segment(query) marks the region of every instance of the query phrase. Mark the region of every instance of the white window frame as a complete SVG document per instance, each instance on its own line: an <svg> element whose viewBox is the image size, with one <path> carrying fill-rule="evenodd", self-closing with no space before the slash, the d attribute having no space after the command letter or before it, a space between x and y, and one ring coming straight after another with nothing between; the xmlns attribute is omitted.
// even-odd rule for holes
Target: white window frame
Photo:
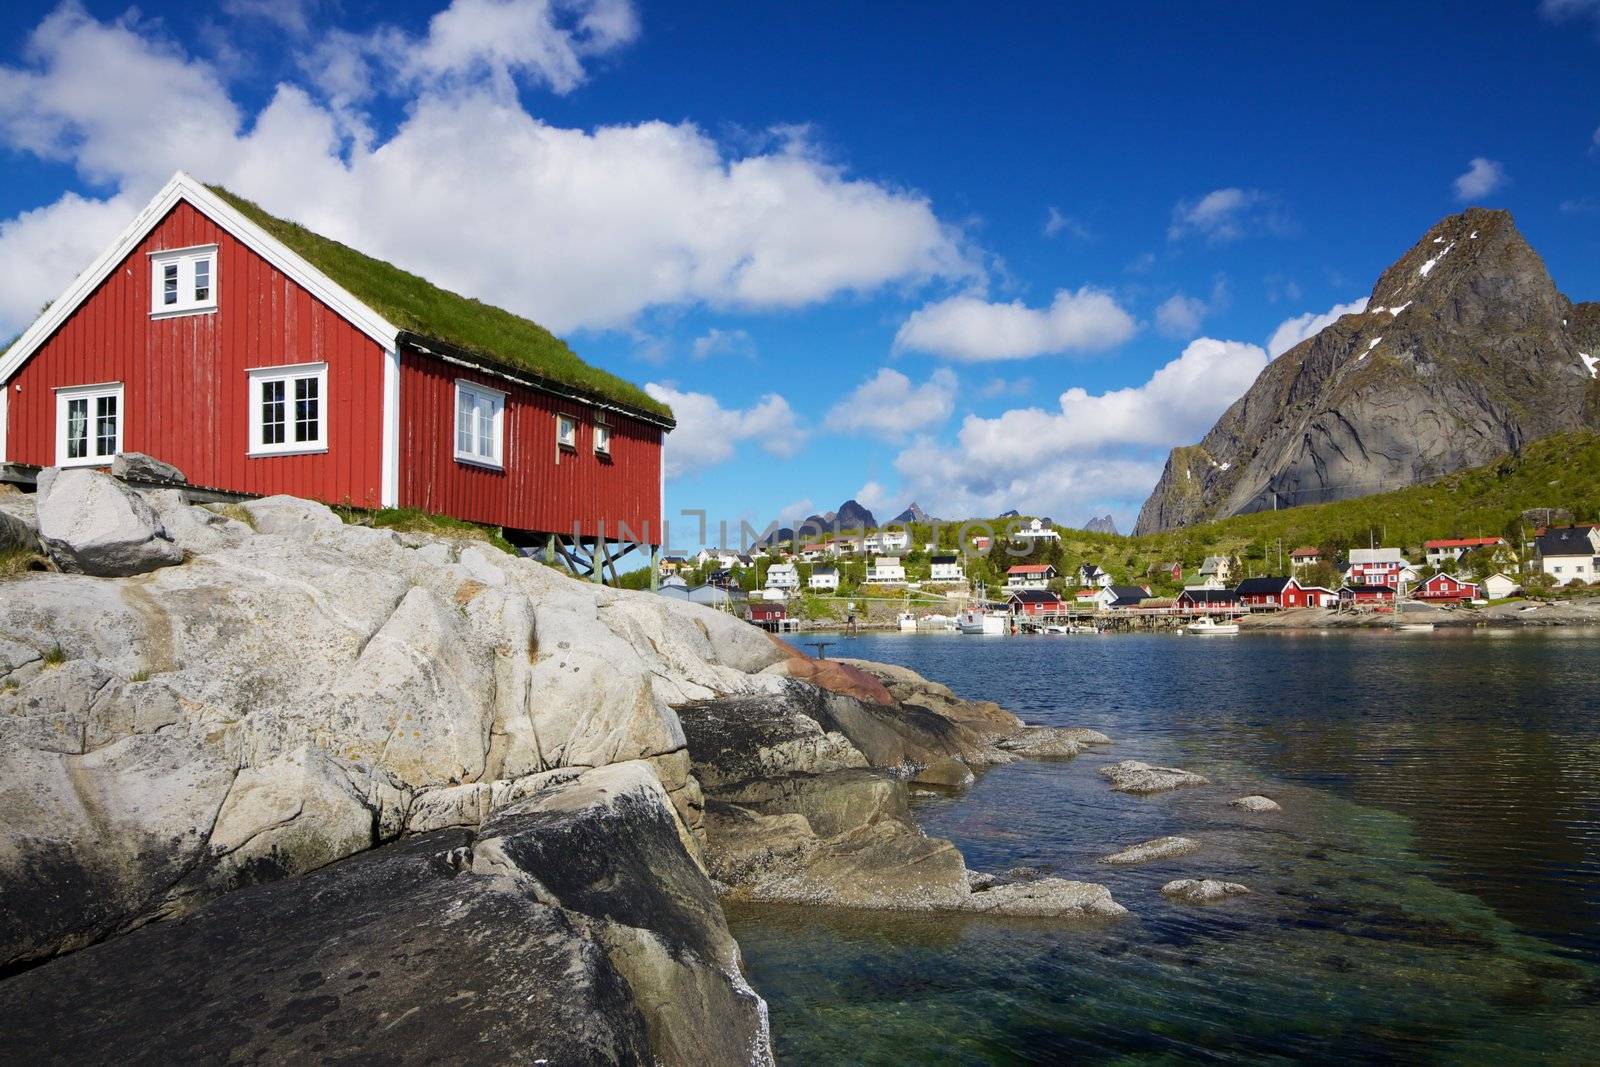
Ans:
<svg viewBox="0 0 1600 1067"><path fill-rule="evenodd" d="M611 428L607 422L605 412L597 411L594 416L594 424L592 430L592 446L595 454L610 457L611 453ZM602 444L602 434L604 439Z"/></svg>
<svg viewBox="0 0 1600 1067"><path fill-rule="evenodd" d="M505 409L508 393L465 379L457 379L451 425L452 447L455 460L465 464L503 470L505 466ZM492 404L491 455L485 456L475 451L463 451L460 446L460 421L462 399L468 395L477 400L487 400Z"/></svg>
<svg viewBox="0 0 1600 1067"><path fill-rule="evenodd" d="M56 388L56 465L61 467L100 466L108 465L114 456L123 451L126 416L123 382L113 382L79 386ZM114 451L108 454L92 454L76 458L68 459L67 436L69 402L76 399L87 399L86 446L91 447L98 440L94 425L96 400L104 397L115 397L117 407L115 444Z"/></svg>
<svg viewBox="0 0 1600 1067"><path fill-rule="evenodd" d="M151 318L164 318L213 312L217 307L218 277L218 246L213 244L172 250L163 250L150 253L151 279ZM209 292L205 299L195 299L195 283L197 268L200 263L208 264ZM177 300L173 303L165 303L165 273L168 266L176 269Z"/></svg>
<svg viewBox="0 0 1600 1067"><path fill-rule="evenodd" d="M330 407L328 391L328 365L324 362L252 368L247 370L248 396L249 440L247 454L251 456L272 456L314 454L328 451ZM294 406L293 381L314 377L318 383L318 438L313 441L293 441ZM261 404L261 388L264 383L279 381L285 382L285 441L278 443L264 443Z"/></svg>
<svg viewBox="0 0 1600 1067"><path fill-rule="evenodd" d="M556 442L559 449L577 450L577 437L578 419L574 416L559 412L555 414L556 424ZM570 429L569 439L563 439L563 428Z"/></svg>

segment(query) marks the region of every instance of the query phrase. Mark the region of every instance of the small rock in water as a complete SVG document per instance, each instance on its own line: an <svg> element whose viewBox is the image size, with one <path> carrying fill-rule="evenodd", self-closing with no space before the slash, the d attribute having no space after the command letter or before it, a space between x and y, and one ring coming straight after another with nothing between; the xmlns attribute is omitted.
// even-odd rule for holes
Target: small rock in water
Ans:
<svg viewBox="0 0 1600 1067"><path fill-rule="evenodd" d="M1077 756L1082 750L1082 743L1067 735L1072 731L1049 727L1028 727L1019 733L998 741L996 746L1007 752L1035 759L1070 758Z"/></svg>
<svg viewBox="0 0 1600 1067"><path fill-rule="evenodd" d="M965 904L964 909L994 915L1062 918L1089 917L1111 917L1127 914L1127 909L1113 899L1108 889L1101 885L1050 877L1033 880L998 884L986 889L974 891Z"/></svg>
<svg viewBox="0 0 1600 1067"><path fill-rule="evenodd" d="M1230 802L1231 806L1250 812L1268 812L1281 810L1281 806L1276 802L1264 796L1258 795L1251 795L1236 799Z"/></svg>
<svg viewBox="0 0 1600 1067"><path fill-rule="evenodd" d="M1129 865L1191 854L1199 850L1200 844L1192 839L1179 836L1168 836L1155 839L1138 844L1101 858L1099 862L1116 865Z"/></svg>
<svg viewBox="0 0 1600 1067"><path fill-rule="evenodd" d="M915 784L949 788L956 788L970 784L974 779L974 774L963 761L954 757L945 757L930 764L912 780Z"/></svg>
<svg viewBox="0 0 1600 1067"><path fill-rule="evenodd" d="M1165 791L1185 786L1210 784L1208 779L1199 774L1176 768L1154 766L1138 761L1126 760L1098 768L1099 774L1111 780L1113 788L1118 791L1139 794L1145 794Z"/></svg>
<svg viewBox="0 0 1600 1067"><path fill-rule="evenodd" d="M1077 742L1083 745L1107 745L1113 743L1111 738L1102 732L1091 728L1070 727L1059 729L1057 732L1066 738Z"/></svg>
<svg viewBox="0 0 1600 1067"><path fill-rule="evenodd" d="M1168 882L1162 888L1162 894L1173 899L1192 904L1202 904L1215 902L1234 896L1250 894L1251 890L1242 884L1212 879L1181 879Z"/></svg>

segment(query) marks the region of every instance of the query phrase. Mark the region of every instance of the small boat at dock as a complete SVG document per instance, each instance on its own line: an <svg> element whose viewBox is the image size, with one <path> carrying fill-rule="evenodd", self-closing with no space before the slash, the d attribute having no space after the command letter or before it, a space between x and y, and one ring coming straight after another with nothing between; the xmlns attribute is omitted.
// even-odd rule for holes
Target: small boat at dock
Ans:
<svg viewBox="0 0 1600 1067"><path fill-rule="evenodd" d="M1206 617L1197 620L1184 627L1184 631L1190 635L1203 636L1215 636L1236 635L1240 633L1240 627L1238 623L1233 621L1219 622L1214 618Z"/></svg>
<svg viewBox="0 0 1600 1067"><path fill-rule="evenodd" d="M1009 627L1009 617L1006 613L979 609L969 609L961 612L957 620L957 628L964 634L977 634L1000 635L1007 634Z"/></svg>

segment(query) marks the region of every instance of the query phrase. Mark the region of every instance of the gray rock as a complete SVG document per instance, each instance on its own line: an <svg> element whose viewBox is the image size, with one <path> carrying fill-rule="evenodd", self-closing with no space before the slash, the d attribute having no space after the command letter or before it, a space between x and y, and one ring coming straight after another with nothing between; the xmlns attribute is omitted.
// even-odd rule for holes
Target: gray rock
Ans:
<svg viewBox="0 0 1600 1067"><path fill-rule="evenodd" d="M695 774L703 788L715 792L740 782L797 774L813 774L867 766L867 759L841 732L825 730L818 720L798 709L812 703L820 704L823 699L819 691L790 682L791 690L784 696L748 696L701 702L677 709Z"/></svg>
<svg viewBox="0 0 1600 1067"><path fill-rule="evenodd" d="M1110 918L1127 914L1127 909L1115 901L1107 888L1101 885L1052 877L1032 880L1000 883L972 891L961 909L993 915L1066 919L1099 917Z"/></svg>
<svg viewBox="0 0 1600 1067"><path fill-rule="evenodd" d="M118 454L114 457L111 469L112 476L126 481L183 483L187 481L185 473L172 465L142 453L131 452Z"/></svg>
<svg viewBox="0 0 1600 1067"><path fill-rule="evenodd" d="M1131 865L1188 855L1199 850L1200 844L1192 839L1179 836L1165 836L1132 846L1101 858L1100 862L1113 865Z"/></svg>
<svg viewBox="0 0 1600 1067"><path fill-rule="evenodd" d="M974 774L965 763L954 757L944 757L931 763L912 778L913 784L948 789L958 788L971 784L974 780Z"/></svg>
<svg viewBox="0 0 1600 1067"><path fill-rule="evenodd" d="M1208 779L1198 774L1177 768L1154 766L1138 761L1127 760L1098 767L1098 773L1111 780L1113 788L1118 791L1139 794L1147 794L1166 791L1185 786L1204 785L1210 783Z"/></svg>
<svg viewBox="0 0 1600 1067"><path fill-rule="evenodd" d="M1256 795L1251 795L1235 799L1230 802L1231 806L1250 812L1269 812L1281 810L1281 806L1276 802L1264 796Z"/></svg>
<svg viewBox="0 0 1600 1067"><path fill-rule="evenodd" d="M166 531L152 509L137 493L100 472L83 468L66 469L49 468L39 474L38 507L39 537L49 555L63 571L107 577L135 575L183 562L183 553L167 536Z"/></svg>
<svg viewBox="0 0 1600 1067"><path fill-rule="evenodd" d="M348 859L303 877L259 885L231 894L180 920L149 925L86 953L75 954L0 982L0 1061L67 1063L137 1057L161 1062L289 1062L357 1059L404 1063L472 1061L679 1065L771 1063L765 1006L739 973L738 954L708 881L679 845L670 809L648 766L627 764L591 772L532 796L476 836L469 830L441 830Z"/></svg>
<svg viewBox="0 0 1600 1067"><path fill-rule="evenodd" d="M341 527L345 524L332 509L321 503L290 496L280 495L242 502L239 506L249 515L253 527L258 533L281 535L309 541L317 532Z"/></svg>
<svg viewBox="0 0 1600 1067"><path fill-rule="evenodd" d="M1250 894L1249 888L1241 884L1211 879L1181 879L1168 882L1161 889L1162 894L1172 899L1191 904L1203 904L1216 902L1230 897Z"/></svg>
<svg viewBox="0 0 1600 1067"><path fill-rule="evenodd" d="M35 497L5 490L8 486L0 490L0 549L20 549L26 551L40 551Z"/></svg>
<svg viewBox="0 0 1600 1067"><path fill-rule="evenodd" d="M1058 728L1031 725L1015 735L1000 740L997 744L1003 750L1023 757L1037 759L1066 759L1079 755L1083 749L1083 742L1074 736L1076 731Z"/></svg>

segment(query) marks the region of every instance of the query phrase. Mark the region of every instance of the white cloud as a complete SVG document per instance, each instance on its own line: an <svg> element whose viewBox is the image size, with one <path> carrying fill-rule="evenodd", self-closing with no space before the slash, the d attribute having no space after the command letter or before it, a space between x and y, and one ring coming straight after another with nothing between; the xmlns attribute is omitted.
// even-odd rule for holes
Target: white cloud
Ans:
<svg viewBox="0 0 1600 1067"><path fill-rule="evenodd" d="M38 316L44 303L54 298L125 228L142 205L120 196L102 202L69 194L52 204L0 223L0 345L6 345L22 327ZM42 292L37 280L40 273L63 280L53 291Z"/></svg>
<svg viewBox="0 0 1600 1067"><path fill-rule="evenodd" d="M1208 310L1206 302L1180 292L1170 297L1156 308L1155 319L1157 330L1166 336L1183 339L1194 336L1198 331Z"/></svg>
<svg viewBox="0 0 1600 1067"><path fill-rule="evenodd" d="M313 9L318 6L317 0L222 0L220 7L223 12L236 18L261 20L272 24L296 36L305 34L309 28Z"/></svg>
<svg viewBox="0 0 1600 1067"><path fill-rule="evenodd" d="M1052 239L1064 234L1079 240L1088 240L1092 234L1082 222L1071 216L1065 215L1054 206L1048 206L1043 231L1044 236Z"/></svg>
<svg viewBox="0 0 1600 1067"><path fill-rule="evenodd" d="M1314 336L1344 315L1364 312L1369 301L1366 296L1351 302L1334 305L1329 311L1322 313L1309 312L1285 320L1276 327L1267 343L1268 356L1274 359L1303 341Z"/></svg>
<svg viewBox="0 0 1600 1067"><path fill-rule="evenodd" d="M1291 220L1276 198L1261 190L1229 187L1211 191L1196 199L1181 201L1174 207L1168 233L1169 240L1175 241L1190 236L1200 236L1213 243L1222 243L1239 239L1249 234L1258 232L1285 234L1293 229Z"/></svg>
<svg viewBox="0 0 1600 1067"><path fill-rule="evenodd" d="M138 203L177 168L226 185L273 211L458 290L533 318L556 331L626 327L643 309L701 304L736 309L793 308L890 284L977 277L959 232L939 220L924 196L850 176L792 132L775 146L733 155L691 123L646 122L578 130L543 123L497 85L506 76L560 86L579 76L584 56L629 38L632 7L611 0L534 5L458 0L402 49L411 67L435 73L412 78L401 124L383 141L371 137L366 113L352 109L360 73L345 69L346 93L325 104L294 85L281 85L263 112L242 115L214 67L188 57L148 26L129 21L102 24L70 5L47 17L28 41L24 66L0 68L0 145L73 165L83 177ZM6 297L8 305L34 308L56 295L99 248L79 249L71 271L39 271ZM543 42L491 42L461 18L468 12L491 12L500 27L535 26ZM12 261L19 247L0 240L0 261ZM8 316L0 330L24 324Z"/></svg>
<svg viewBox="0 0 1600 1067"><path fill-rule="evenodd" d="M713 327L692 342L691 351L694 358L699 361L717 355L754 356L754 343L748 332L742 329L723 330Z"/></svg>
<svg viewBox="0 0 1600 1067"><path fill-rule="evenodd" d="M1562 22L1572 19L1591 18L1600 28L1600 0L1541 0L1540 13L1548 20L1554 22Z"/></svg>
<svg viewBox="0 0 1600 1067"><path fill-rule="evenodd" d="M925 384L915 387L907 376L891 368L881 368L874 377L867 380L831 408L824 422L827 428L850 433L866 433L893 441L903 439L910 434L945 421L953 413L957 382L955 374L947 368L936 369Z"/></svg>
<svg viewBox="0 0 1600 1067"><path fill-rule="evenodd" d="M732 459L738 446L751 444L781 458L792 457L804 443L805 434L787 400L779 394L767 394L747 409L725 409L712 395L680 390L671 385L651 382L644 387L650 396L671 406L678 426L667 438L664 462L668 478L691 474Z"/></svg>
<svg viewBox="0 0 1600 1067"><path fill-rule="evenodd" d="M900 453L895 464L906 489L933 512L943 514L991 514L1010 507L1066 516L1095 507L1112 510L1125 523L1159 475L1164 457L1158 451L1199 437L1252 383L1269 360L1263 348L1242 342L1199 338L1141 385L1093 395L1078 387L1061 393L1056 410L1028 408L1010 410L995 418L966 417L953 447L922 439Z"/></svg>
<svg viewBox="0 0 1600 1067"><path fill-rule="evenodd" d="M1031 308L1019 301L997 304L972 295L961 295L926 305L914 312L897 331L894 349L926 352L954 360L975 362L1017 359L1065 352L1103 350L1126 341L1137 330L1135 321L1108 292L1086 286L1076 291L1060 289L1049 308Z"/></svg>
<svg viewBox="0 0 1600 1067"><path fill-rule="evenodd" d="M1467 202L1484 199L1510 183L1501 163L1482 157L1476 157L1470 161L1468 170L1454 180L1453 184L1456 198L1460 201Z"/></svg>
<svg viewBox="0 0 1600 1067"><path fill-rule="evenodd" d="M853 494L853 498L867 509L881 522L887 522L897 511L892 514L888 511L892 505L892 499L887 489L876 480L869 480Z"/></svg>

